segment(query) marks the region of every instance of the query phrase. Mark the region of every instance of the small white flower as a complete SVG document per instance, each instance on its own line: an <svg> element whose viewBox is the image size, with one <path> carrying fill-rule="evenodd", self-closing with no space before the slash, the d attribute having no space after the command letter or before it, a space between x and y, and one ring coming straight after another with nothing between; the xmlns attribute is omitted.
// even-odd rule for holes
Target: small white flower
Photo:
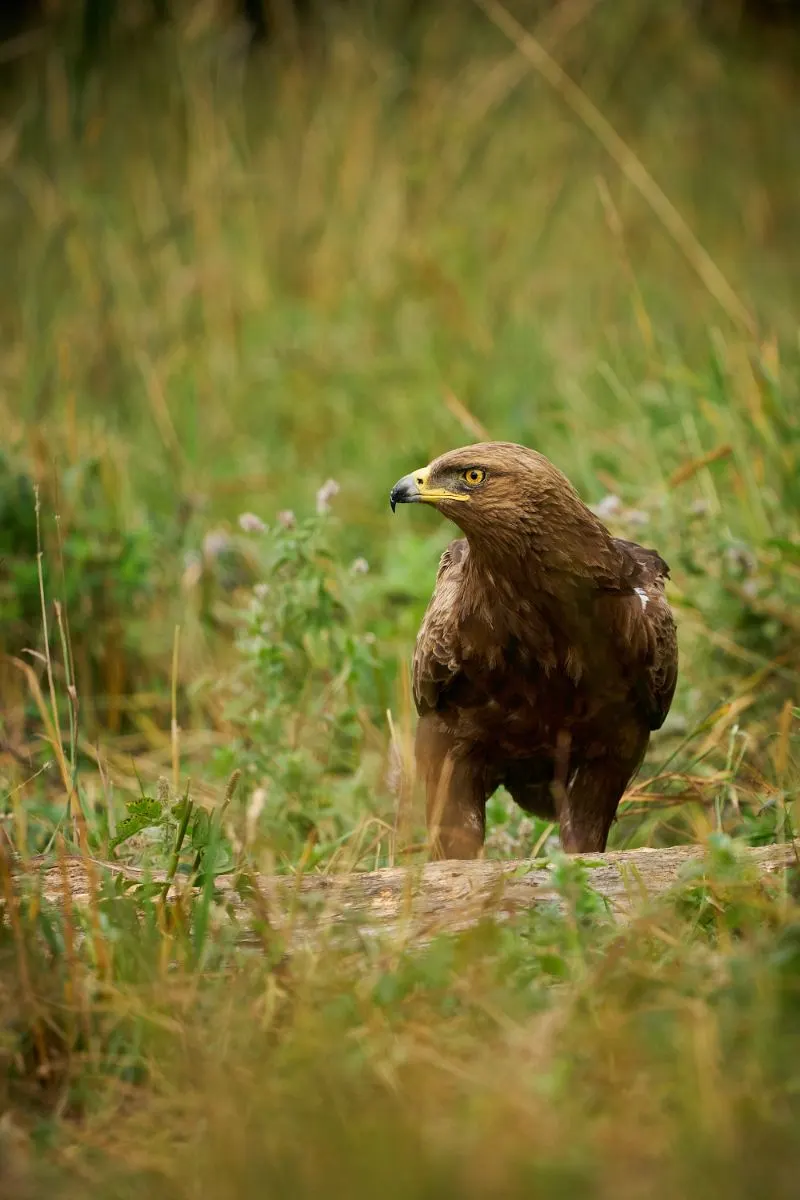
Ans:
<svg viewBox="0 0 800 1200"><path fill-rule="evenodd" d="M369 562L363 557L357 557L352 563L350 569L352 574L361 575L369 573Z"/></svg>
<svg viewBox="0 0 800 1200"><path fill-rule="evenodd" d="M595 506L590 506L592 511L600 518L608 518L619 514L622 508L622 502L620 496L613 494L607 494Z"/></svg>
<svg viewBox="0 0 800 1200"><path fill-rule="evenodd" d="M646 511L642 510L632 509L625 512L625 519L631 526L644 526L649 524L650 516Z"/></svg>
<svg viewBox="0 0 800 1200"><path fill-rule="evenodd" d="M281 510L277 515L277 520L280 525L287 530L295 527L296 523L296 518L294 513L290 510Z"/></svg>
<svg viewBox="0 0 800 1200"><path fill-rule="evenodd" d="M203 542L203 552L206 557L211 558L217 558L227 550L230 546L231 540L227 532L221 529L209 531L205 536Z"/></svg>
<svg viewBox="0 0 800 1200"><path fill-rule="evenodd" d="M326 515L330 510L332 499L340 492L340 486L334 479L328 479L318 490L316 494L316 510L319 515Z"/></svg>
<svg viewBox="0 0 800 1200"><path fill-rule="evenodd" d="M244 533L258 534L266 532L267 527L263 521L255 514L251 512L241 513L238 519L238 525Z"/></svg>

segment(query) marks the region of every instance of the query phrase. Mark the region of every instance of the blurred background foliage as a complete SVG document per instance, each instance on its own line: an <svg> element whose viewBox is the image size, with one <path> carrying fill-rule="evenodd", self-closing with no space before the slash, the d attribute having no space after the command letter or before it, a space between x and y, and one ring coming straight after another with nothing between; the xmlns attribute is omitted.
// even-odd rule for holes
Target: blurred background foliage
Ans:
<svg viewBox="0 0 800 1200"><path fill-rule="evenodd" d="M800 18L793 0L438 0L19 0L0 7L0 1195L7 1196L403 1196L788 1197L796 1195L800 950L797 870L760 878L729 834L753 843L785 839L796 826L800 708L800 207ZM554 900L511 922L418 942L364 928L351 940L288 948L251 890L247 946L214 879L229 868L327 872L420 860L422 831L410 777L413 718L407 664L450 530L433 512L389 513L391 483L444 449L487 436L521 440L551 455L615 532L657 547L670 564L682 659L675 706L620 810L612 846L706 840L672 894L617 921L592 887L592 867L557 856L551 828L515 812L502 792L490 801L487 854L545 856ZM41 903L27 855L76 849L146 869L134 881L113 875L57 906Z"/></svg>

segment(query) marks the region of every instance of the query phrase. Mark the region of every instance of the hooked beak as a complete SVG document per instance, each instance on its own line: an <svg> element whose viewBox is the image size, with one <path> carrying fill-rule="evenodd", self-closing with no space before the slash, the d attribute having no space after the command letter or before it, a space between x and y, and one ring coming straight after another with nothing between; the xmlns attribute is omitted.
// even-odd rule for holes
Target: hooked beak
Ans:
<svg viewBox="0 0 800 1200"><path fill-rule="evenodd" d="M440 501L447 500L463 501L470 499L467 495L454 491L429 486L429 468L425 467L410 473L399 480L392 489L390 495L390 503L393 513L397 504L406 503L426 503L435 504Z"/></svg>
<svg viewBox="0 0 800 1200"><path fill-rule="evenodd" d="M393 513L398 503L412 503L419 502L422 498L420 487L424 486L426 471L415 471L401 478L393 487L390 494L390 503Z"/></svg>

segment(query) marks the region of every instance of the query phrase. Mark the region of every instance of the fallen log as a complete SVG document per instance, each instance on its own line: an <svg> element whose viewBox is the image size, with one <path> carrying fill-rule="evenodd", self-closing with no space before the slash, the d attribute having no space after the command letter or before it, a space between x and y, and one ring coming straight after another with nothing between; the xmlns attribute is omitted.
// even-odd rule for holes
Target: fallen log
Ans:
<svg viewBox="0 0 800 1200"><path fill-rule="evenodd" d="M410 940L427 940L439 932L465 930L485 918L506 919L540 904L564 905L564 898L554 884L553 866L538 860L480 861L450 861L343 874L219 876L216 882L219 911L234 920L241 941L252 941L258 928L279 933L288 946L306 944L357 929L362 936L383 933ZM589 886L606 901L610 911L622 918L675 885L686 865L703 857L704 847L696 845L580 856ZM69 856L58 863L31 861L27 872L15 871L36 882L43 898L57 903L86 904L96 890L103 872L120 875L133 887L146 881L165 882L164 874L97 860ZM800 842L737 848L743 865L763 877L773 876L800 862ZM190 884L179 879L169 889L174 896Z"/></svg>

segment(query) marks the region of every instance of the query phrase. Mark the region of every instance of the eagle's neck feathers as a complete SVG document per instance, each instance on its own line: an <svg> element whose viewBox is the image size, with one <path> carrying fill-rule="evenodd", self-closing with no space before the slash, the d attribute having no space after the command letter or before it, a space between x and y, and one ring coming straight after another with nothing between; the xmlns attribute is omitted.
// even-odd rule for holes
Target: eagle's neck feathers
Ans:
<svg viewBox="0 0 800 1200"><path fill-rule="evenodd" d="M494 661L502 647L514 646L516 655L536 662L547 674L561 667L577 684L589 660L607 652L596 644L596 631L590 618L593 608L592 595L615 578L621 578L621 558L612 538L599 522L586 521L581 528L571 528L566 521L557 535L531 521L526 526L517 525L511 538L506 529L502 538L467 536L469 551L463 558L459 602L459 635L480 657L481 644L487 661ZM642 610L647 606L640 591Z"/></svg>

